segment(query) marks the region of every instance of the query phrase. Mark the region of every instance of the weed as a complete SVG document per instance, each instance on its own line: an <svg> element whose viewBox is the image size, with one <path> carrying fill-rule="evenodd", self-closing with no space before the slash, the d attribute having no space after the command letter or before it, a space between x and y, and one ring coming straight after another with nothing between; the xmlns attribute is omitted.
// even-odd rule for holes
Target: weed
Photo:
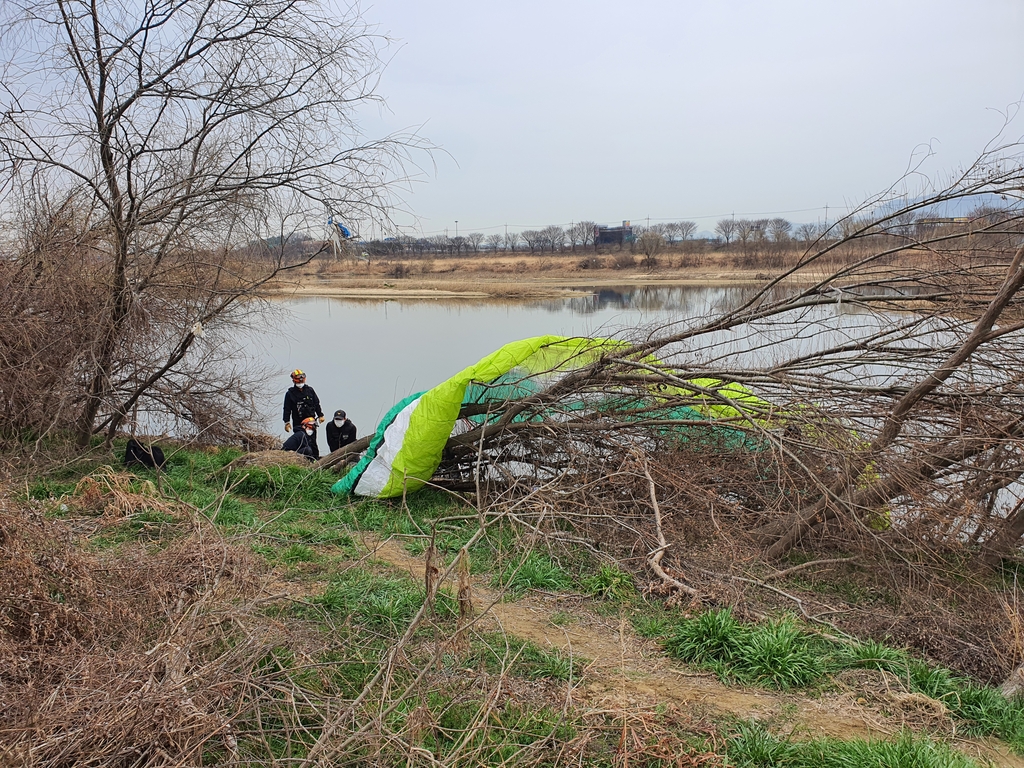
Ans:
<svg viewBox="0 0 1024 768"><path fill-rule="evenodd" d="M560 650L546 650L529 641L508 635L488 634L480 637L473 644L471 651L471 659L493 673L506 672L519 677L552 679L566 681L579 679L586 662L583 658L569 655Z"/></svg>
<svg viewBox="0 0 1024 768"><path fill-rule="evenodd" d="M870 639L840 648L832 663L833 667L839 670L853 668L877 669L899 675L906 674L910 660L905 652Z"/></svg>
<svg viewBox="0 0 1024 768"><path fill-rule="evenodd" d="M279 554L282 561L289 564L293 564L301 562L310 562L316 560L318 556L315 551L307 546L300 544L293 544L286 548Z"/></svg>
<svg viewBox="0 0 1024 768"><path fill-rule="evenodd" d="M546 556L536 551L531 551L524 559L510 562L492 579L492 586L504 588L514 597L519 597L528 589L564 590L569 589L572 583L568 575Z"/></svg>
<svg viewBox="0 0 1024 768"><path fill-rule="evenodd" d="M330 612L352 616L361 624L389 636L400 635L419 610L425 598L424 588L409 579L379 576L360 569L352 568L337 576L325 592L312 602ZM457 608L452 597L443 591L438 593L435 603L435 612L439 619L448 620L457 615Z"/></svg>
<svg viewBox="0 0 1024 768"><path fill-rule="evenodd" d="M551 624L557 627L563 627L575 623L577 620L575 616L567 612L561 611L556 611L551 616L549 620Z"/></svg>
<svg viewBox="0 0 1024 768"><path fill-rule="evenodd" d="M740 639L734 651L739 675L747 681L784 689L807 686L821 678L824 673L822 654L799 628L791 618L784 618L756 628Z"/></svg>
<svg viewBox="0 0 1024 768"><path fill-rule="evenodd" d="M546 708L534 708L508 703L487 711L484 701L453 699L434 693L428 697L428 704L435 726L424 733L423 745L439 757L454 756L456 749L460 749L465 757L453 764L492 765L505 765L520 764L523 750L530 749L533 759L524 762L533 764L538 756L535 749L546 742L556 743L569 741L576 736L575 726L566 720L564 713Z"/></svg>
<svg viewBox="0 0 1024 768"><path fill-rule="evenodd" d="M653 615L646 613L637 614L632 617L632 623L635 630L641 637L664 639L673 626L669 618L664 615Z"/></svg>
<svg viewBox="0 0 1024 768"><path fill-rule="evenodd" d="M615 600L626 600L635 596L636 590L630 575L613 565L602 564L598 572L592 576L584 578L583 587L587 593L604 599Z"/></svg>
<svg viewBox="0 0 1024 768"><path fill-rule="evenodd" d="M859 739L844 741L830 738L804 742L791 741L771 735L761 724L750 722L739 725L726 742L727 763L738 768L760 768L772 766L786 766L790 768L876 768L880 766L924 768L977 768L977 763L944 744L903 732L893 741L871 741Z"/></svg>
<svg viewBox="0 0 1024 768"><path fill-rule="evenodd" d="M319 471L297 466L278 466L276 467L249 467L232 471L228 478L229 485L240 495L271 500L272 506L283 507L287 506L326 507L336 502L329 490L336 478L326 471Z"/></svg>
<svg viewBox="0 0 1024 768"><path fill-rule="evenodd" d="M683 621L665 641L665 647L669 654L685 661L697 664L706 664L712 661L731 662L735 656L737 648L746 633L745 628L734 618L731 609L727 609L708 611L695 620Z"/></svg>

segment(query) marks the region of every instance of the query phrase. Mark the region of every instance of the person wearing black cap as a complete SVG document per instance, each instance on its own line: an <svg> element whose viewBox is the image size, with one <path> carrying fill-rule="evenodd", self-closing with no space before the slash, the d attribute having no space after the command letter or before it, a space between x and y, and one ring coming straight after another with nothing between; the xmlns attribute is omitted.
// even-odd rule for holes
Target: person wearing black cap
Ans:
<svg viewBox="0 0 1024 768"><path fill-rule="evenodd" d="M337 410L334 414L333 420L326 426L326 436L329 448L332 453L339 448L355 441L357 432L356 427L351 421L347 419L346 414L344 410Z"/></svg>

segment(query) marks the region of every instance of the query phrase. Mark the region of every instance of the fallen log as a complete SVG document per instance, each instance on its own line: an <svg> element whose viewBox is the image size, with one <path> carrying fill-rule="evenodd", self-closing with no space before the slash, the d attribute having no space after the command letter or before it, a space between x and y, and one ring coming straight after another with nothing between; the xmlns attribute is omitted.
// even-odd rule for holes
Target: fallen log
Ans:
<svg viewBox="0 0 1024 768"><path fill-rule="evenodd" d="M370 442L373 435L370 434L356 440L320 458L313 466L317 469L326 469L334 467L343 462L346 458L360 453L366 450Z"/></svg>

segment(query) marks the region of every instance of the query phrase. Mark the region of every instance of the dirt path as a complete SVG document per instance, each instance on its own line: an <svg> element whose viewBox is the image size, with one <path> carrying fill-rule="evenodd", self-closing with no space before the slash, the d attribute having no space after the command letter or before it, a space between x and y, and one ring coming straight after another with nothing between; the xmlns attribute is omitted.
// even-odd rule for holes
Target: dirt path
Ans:
<svg viewBox="0 0 1024 768"><path fill-rule="evenodd" d="M712 674L693 670L667 659L656 644L635 634L626 616L602 617L589 608L589 599L576 595L530 594L515 602L500 602L500 594L477 579L473 584L475 606L503 630L545 648L558 649L590 660L583 683L574 693L574 700L593 708L648 709L667 702L687 711L702 708L739 717L771 721L776 731L789 732L802 739L829 736L843 739L887 737L906 727L920 730L927 725L947 736L955 735L951 720L943 714L941 705L916 695L880 697L863 675L846 683L849 690L812 699L803 696L724 685ZM1000 765L1024 768L1024 758L1009 753L1005 745L994 741L955 739L954 746L966 754ZM425 561L407 553L397 541L368 542L376 558L421 580Z"/></svg>

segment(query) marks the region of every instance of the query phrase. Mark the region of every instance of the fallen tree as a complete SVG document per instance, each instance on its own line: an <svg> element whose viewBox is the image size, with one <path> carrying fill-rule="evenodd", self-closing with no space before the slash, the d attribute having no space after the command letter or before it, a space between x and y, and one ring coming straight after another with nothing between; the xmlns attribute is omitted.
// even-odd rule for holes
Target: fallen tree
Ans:
<svg viewBox="0 0 1024 768"><path fill-rule="evenodd" d="M521 391L504 399L493 393L460 416L461 427L447 440L434 480L502 499L512 490L552 483L566 495L587 478L615 476L624 456L694 453L718 466L680 502L692 514L703 505L727 511L772 560L813 538L818 544L871 538L896 549L924 547L934 551L965 554L989 566L1014 553L1024 530L1020 413L1024 412L1024 316L1019 295L1024 284L1024 169L1019 145L994 147L958 177L931 194L911 197L892 193L876 197L829 226L800 259L732 306L700 319L653 328L572 367L482 385ZM934 211L953 204L971 208L970 216L935 219Z"/></svg>

